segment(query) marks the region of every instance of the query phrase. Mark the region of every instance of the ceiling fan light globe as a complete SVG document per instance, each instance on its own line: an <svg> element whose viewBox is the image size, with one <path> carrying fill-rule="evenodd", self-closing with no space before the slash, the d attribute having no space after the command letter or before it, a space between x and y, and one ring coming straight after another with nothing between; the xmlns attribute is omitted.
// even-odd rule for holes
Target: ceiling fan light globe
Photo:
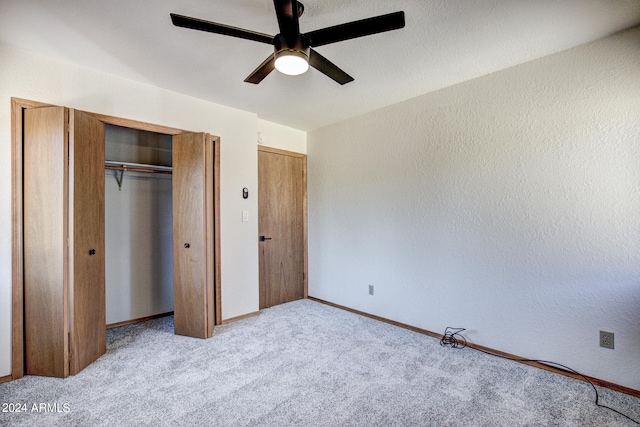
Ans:
<svg viewBox="0 0 640 427"><path fill-rule="evenodd" d="M297 51L281 51L276 53L275 58L275 68L282 73L289 75L299 75L304 73L309 69L308 57L301 52Z"/></svg>

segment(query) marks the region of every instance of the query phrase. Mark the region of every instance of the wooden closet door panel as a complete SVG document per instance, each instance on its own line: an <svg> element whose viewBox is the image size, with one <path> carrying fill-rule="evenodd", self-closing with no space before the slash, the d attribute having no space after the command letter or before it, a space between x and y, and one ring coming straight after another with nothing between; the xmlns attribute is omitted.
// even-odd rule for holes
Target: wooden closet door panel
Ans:
<svg viewBox="0 0 640 427"><path fill-rule="evenodd" d="M67 323L68 283L67 256L68 144L67 134L68 110L62 107L47 107L24 110L24 300L25 366L27 375L37 375L61 377L69 376Z"/></svg>
<svg viewBox="0 0 640 427"><path fill-rule="evenodd" d="M72 244L70 256L70 270L72 274L69 279L70 307L70 374L74 375L106 352L105 264L105 193L104 189L105 129L104 123L81 111L71 110L69 147L70 165L70 240Z"/></svg>
<svg viewBox="0 0 640 427"><path fill-rule="evenodd" d="M172 177L173 205L174 301L174 326L176 334L202 338L211 337L212 325L209 321L209 311L212 307L213 288L209 278L209 252L211 232L209 201L207 194L212 185L208 181L208 156L212 151L206 147L210 139L205 133L190 133L172 136L172 159L173 173Z"/></svg>

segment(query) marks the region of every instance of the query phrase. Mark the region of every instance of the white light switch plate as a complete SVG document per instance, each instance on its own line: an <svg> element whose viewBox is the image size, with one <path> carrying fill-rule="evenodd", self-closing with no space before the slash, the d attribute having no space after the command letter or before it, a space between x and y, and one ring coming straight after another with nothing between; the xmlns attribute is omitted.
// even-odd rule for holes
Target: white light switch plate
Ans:
<svg viewBox="0 0 640 427"><path fill-rule="evenodd" d="M249 220L249 215L248 211L242 211L242 221L244 222L248 222Z"/></svg>

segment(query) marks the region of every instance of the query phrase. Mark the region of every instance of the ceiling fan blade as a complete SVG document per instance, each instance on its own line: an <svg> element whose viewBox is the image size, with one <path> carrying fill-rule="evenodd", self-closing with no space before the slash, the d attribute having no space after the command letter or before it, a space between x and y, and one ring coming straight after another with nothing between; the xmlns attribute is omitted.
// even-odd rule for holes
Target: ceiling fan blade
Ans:
<svg viewBox="0 0 640 427"><path fill-rule="evenodd" d="M405 26L404 11L397 12L334 26L318 30L303 34L309 41L310 46L315 47L346 40L374 34L402 28Z"/></svg>
<svg viewBox="0 0 640 427"><path fill-rule="evenodd" d="M257 84L261 82L265 77L275 69L275 59L273 53L268 58L253 71L244 81L250 83Z"/></svg>
<svg viewBox="0 0 640 427"><path fill-rule="evenodd" d="M280 31L280 33L290 45L293 45L298 38L300 33L299 27L298 4L297 0L274 0L274 4L278 23Z"/></svg>
<svg viewBox="0 0 640 427"><path fill-rule="evenodd" d="M338 83L342 85L350 82L354 80L353 78L324 57L311 48L310 50L309 65L315 68Z"/></svg>
<svg viewBox="0 0 640 427"><path fill-rule="evenodd" d="M274 37L269 35L226 25L203 20L172 13L170 15L174 25L180 27L203 31L229 36L251 40L272 45Z"/></svg>

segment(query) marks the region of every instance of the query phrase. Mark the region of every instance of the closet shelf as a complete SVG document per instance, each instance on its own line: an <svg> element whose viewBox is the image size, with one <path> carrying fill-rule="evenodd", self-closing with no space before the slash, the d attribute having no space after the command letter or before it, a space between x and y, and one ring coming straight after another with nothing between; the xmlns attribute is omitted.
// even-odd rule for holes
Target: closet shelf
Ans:
<svg viewBox="0 0 640 427"><path fill-rule="evenodd" d="M115 177L118 184L119 190L121 190L123 177L125 171L149 173L172 174L172 167L156 165L126 162L110 161L106 160L105 163L105 169L120 171L120 174Z"/></svg>

